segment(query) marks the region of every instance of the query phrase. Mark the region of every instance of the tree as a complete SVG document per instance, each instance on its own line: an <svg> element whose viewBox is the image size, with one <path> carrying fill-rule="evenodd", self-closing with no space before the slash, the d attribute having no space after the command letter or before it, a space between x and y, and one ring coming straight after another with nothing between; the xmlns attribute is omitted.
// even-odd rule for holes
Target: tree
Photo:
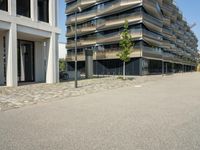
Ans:
<svg viewBox="0 0 200 150"><path fill-rule="evenodd" d="M66 67L65 60L61 59L59 61L59 70L61 71L65 71Z"/></svg>
<svg viewBox="0 0 200 150"><path fill-rule="evenodd" d="M129 32L129 27L128 22L129 21L125 20L124 29L120 36L121 39L119 44L120 48L121 51L117 54L117 55L123 63L123 78L125 81L126 71L126 63L130 61L130 57L132 48L133 46L132 37L130 33Z"/></svg>

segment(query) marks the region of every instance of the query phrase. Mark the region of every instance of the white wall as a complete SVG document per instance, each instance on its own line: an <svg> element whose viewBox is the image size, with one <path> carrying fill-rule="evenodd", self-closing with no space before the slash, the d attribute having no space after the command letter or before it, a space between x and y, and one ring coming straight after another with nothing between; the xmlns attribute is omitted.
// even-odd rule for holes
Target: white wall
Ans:
<svg viewBox="0 0 200 150"><path fill-rule="evenodd" d="M67 52L66 48L66 44L64 43L59 43L59 59L65 59L66 57Z"/></svg>

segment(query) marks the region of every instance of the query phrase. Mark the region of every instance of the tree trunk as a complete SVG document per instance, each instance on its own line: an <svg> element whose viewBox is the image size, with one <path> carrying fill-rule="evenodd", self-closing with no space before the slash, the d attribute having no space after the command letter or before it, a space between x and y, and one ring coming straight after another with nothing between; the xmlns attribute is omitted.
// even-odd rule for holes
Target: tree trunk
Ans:
<svg viewBox="0 0 200 150"><path fill-rule="evenodd" d="M126 69L126 64L124 60L123 62L123 78L125 81Z"/></svg>

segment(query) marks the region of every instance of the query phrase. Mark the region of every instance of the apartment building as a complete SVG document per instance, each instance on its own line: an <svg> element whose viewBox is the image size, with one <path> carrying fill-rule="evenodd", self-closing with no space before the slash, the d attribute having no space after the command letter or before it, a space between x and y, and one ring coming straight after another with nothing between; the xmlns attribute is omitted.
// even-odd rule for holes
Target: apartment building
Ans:
<svg viewBox="0 0 200 150"><path fill-rule="evenodd" d="M58 82L59 75L58 74L58 35L60 31L57 27L57 0L0 0L0 84L10 86L17 86L19 82L40 82L53 83Z"/></svg>
<svg viewBox="0 0 200 150"><path fill-rule="evenodd" d="M173 0L77 0L66 0L67 6L66 11L67 19L66 23L67 29L67 44L68 54L67 59L69 71L74 69L74 50L75 44L74 40L75 30L75 13L79 7L82 11L77 13L77 31L78 37L77 41L78 51L78 69L83 73L85 69L85 51L93 51L93 64L94 74L121 75L122 73L122 63L117 56L120 49L119 44L120 38L120 34L122 31L125 20L128 20L130 33L132 37L134 45L132 49L131 57L131 61L126 64L126 75L139 75L156 74L174 72L191 71L195 70L197 63L197 54L198 56L197 46L198 40L195 35L191 30L190 27L184 18L181 12Z"/></svg>

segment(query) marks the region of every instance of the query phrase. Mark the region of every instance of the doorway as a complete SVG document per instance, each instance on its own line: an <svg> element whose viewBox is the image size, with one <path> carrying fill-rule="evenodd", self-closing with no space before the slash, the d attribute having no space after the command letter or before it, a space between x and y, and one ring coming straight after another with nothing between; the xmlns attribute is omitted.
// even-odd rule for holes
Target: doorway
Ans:
<svg viewBox="0 0 200 150"><path fill-rule="evenodd" d="M18 40L18 81L21 82L34 82L35 78L34 71L34 42Z"/></svg>

